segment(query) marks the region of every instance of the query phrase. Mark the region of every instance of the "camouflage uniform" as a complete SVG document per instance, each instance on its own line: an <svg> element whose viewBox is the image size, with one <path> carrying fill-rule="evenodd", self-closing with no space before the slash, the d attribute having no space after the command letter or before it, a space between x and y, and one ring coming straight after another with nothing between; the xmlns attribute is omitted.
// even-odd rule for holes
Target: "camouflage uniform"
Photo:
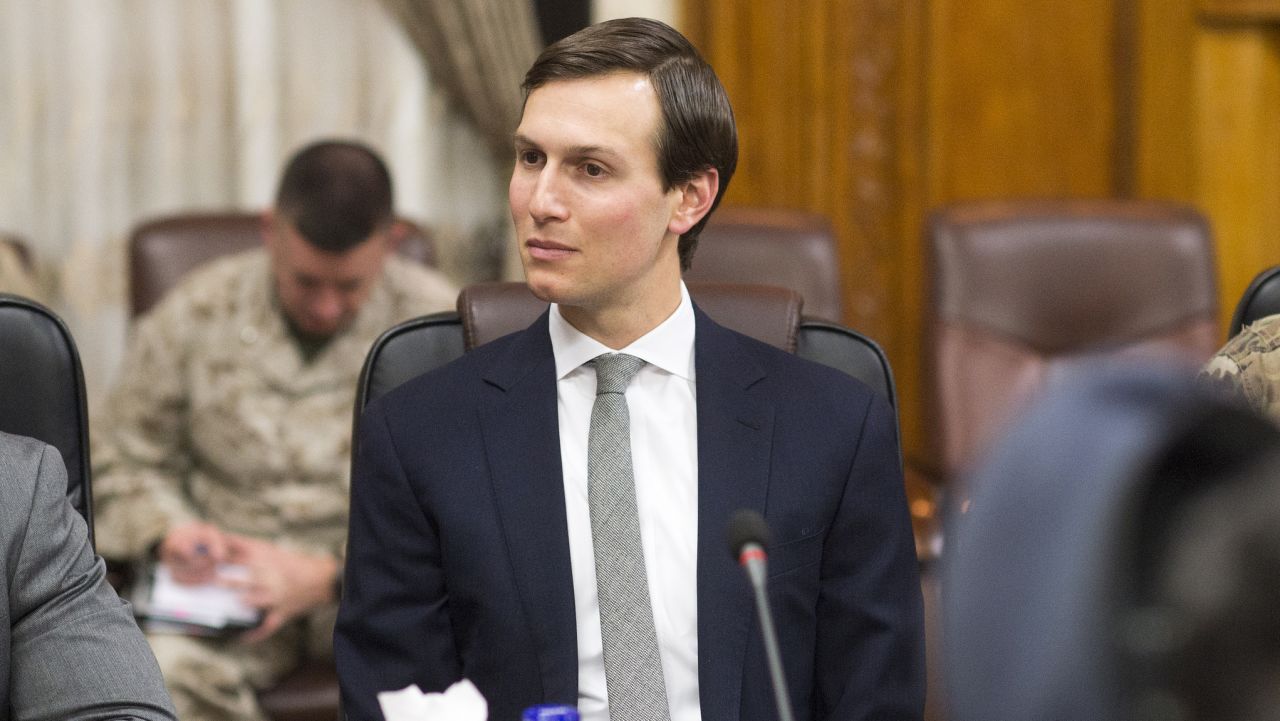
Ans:
<svg viewBox="0 0 1280 721"><path fill-rule="evenodd" d="M1280 422L1280 314L1261 319L1245 328L1228 342L1206 365L1199 375L1217 388L1238 398L1276 422Z"/></svg>
<svg viewBox="0 0 1280 721"><path fill-rule="evenodd" d="M308 362L290 333L275 298L267 253L260 249L216 261L198 270L136 324L120 378L93 424L92 452L98 551L107 558L134 559L146 556L173 525L203 519L229 532L267 539L294 550L343 556L346 535L352 412L357 377L370 344L383 330L403 319L452 307L457 291L438 274L398 258L389 258L382 277L353 322ZM179 636L149 635L182 719L263 719L253 689L270 685L310 653L328 652L335 608L330 606L288 625L266 641L252 645Z"/></svg>

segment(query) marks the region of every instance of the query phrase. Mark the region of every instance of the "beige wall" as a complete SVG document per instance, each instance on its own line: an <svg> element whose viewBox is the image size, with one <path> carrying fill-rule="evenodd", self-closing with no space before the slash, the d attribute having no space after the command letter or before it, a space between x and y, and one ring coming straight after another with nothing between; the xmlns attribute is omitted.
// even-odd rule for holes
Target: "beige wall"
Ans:
<svg viewBox="0 0 1280 721"><path fill-rule="evenodd" d="M600 22L608 19L637 16L658 19L673 25L677 23L679 14L676 0L594 0L591 4L591 14L592 22Z"/></svg>

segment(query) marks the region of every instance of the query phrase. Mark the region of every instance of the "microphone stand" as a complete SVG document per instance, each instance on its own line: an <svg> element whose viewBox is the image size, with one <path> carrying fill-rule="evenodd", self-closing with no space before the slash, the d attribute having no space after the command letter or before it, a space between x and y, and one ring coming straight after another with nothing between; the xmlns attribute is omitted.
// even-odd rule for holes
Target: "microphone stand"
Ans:
<svg viewBox="0 0 1280 721"><path fill-rule="evenodd" d="M748 543L741 552L741 563L745 567L753 589L770 674L778 713L779 721L795 721L787 688L777 637L766 592L765 575L766 556L763 548L755 543Z"/></svg>

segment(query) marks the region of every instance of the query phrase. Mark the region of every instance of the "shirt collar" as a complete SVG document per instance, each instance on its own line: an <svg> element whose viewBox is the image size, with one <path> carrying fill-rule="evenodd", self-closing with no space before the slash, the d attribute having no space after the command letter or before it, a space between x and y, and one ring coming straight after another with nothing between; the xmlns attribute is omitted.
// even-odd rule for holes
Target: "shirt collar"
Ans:
<svg viewBox="0 0 1280 721"><path fill-rule="evenodd" d="M659 325L624 348L617 351L633 355L666 372L690 381L694 380L694 352L695 320L691 300L685 285L681 282L681 300L676 310ZM615 351L578 330L562 317L558 304L552 303L549 315L549 330L556 366L556 378L560 380L595 357Z"/></svg>

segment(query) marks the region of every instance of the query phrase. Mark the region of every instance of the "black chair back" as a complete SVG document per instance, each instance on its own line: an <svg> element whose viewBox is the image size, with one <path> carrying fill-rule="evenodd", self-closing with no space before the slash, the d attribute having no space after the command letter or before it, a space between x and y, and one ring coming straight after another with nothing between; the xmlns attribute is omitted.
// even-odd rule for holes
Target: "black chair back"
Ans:
<svg viewBox="0 0 1280 721"><path fill-rule="evenodd" d="M1228 333L1228 338L1234 337L1246 326L1264 317L1280 313L1280 265L1263 271L1256 276L1245 291L1233 314Z"/></svg>
<svg viewBox="0 0 1280 721"><path fill-rule="evenodd" d="M0 431L36 438L58 448L68 473L68 497L87 521L91 544L93 537L92 507L85 384L81 363L75 343L67 327L57 315L39 303L16 295L0 293Z"/></svg>

